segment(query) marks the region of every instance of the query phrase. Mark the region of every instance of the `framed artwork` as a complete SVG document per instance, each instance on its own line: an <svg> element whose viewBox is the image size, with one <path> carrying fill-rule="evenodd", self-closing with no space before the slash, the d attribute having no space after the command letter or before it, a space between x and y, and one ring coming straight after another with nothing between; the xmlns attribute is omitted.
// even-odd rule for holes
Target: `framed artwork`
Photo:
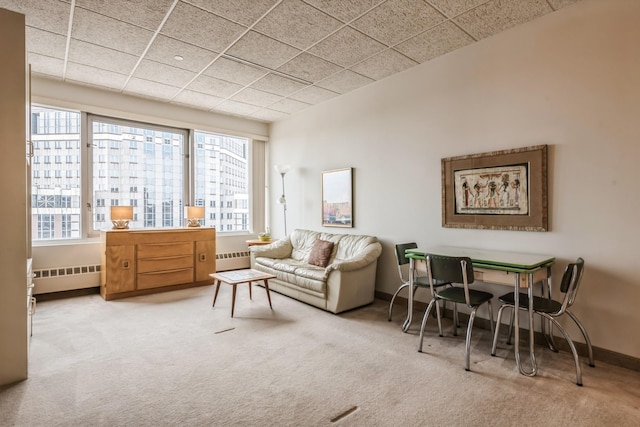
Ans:
<svg viewBox="0 0 640 427"><path fill-rule="evenodd" d="M352 174L352 167L322 172L322 226L333 227L353 227Z"/></svg>
<svg viewBox="0 0 640 427"><path fill-rule="evenodd" d="M541 145L514 149L446 158L441 160L442 178L442 223L443 227L533 231L548 231L547 172L547 145Z"/></svg>

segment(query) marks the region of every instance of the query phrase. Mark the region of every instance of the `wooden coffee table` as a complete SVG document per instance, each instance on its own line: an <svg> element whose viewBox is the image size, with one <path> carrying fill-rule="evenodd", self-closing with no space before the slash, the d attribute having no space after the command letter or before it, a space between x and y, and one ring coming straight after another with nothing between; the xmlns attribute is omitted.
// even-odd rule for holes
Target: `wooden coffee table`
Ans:
<svg viewBox="0 0 640 427"><path fill-rule="evenodd" d="M250 299L252 299L252 288L251 283L254 282L263 281L264 287L266 291L270 307L272 310L268 280L277 277L274 275L250 269L246 269L242 270L236 270L209 274L213 279L216 286L212 307L214 307L218 294L221 282L232 285L232 296L231 317L234 317L234 310L236 295L236 288L238 284L247 283L249 286L249 291Z"/></svg>

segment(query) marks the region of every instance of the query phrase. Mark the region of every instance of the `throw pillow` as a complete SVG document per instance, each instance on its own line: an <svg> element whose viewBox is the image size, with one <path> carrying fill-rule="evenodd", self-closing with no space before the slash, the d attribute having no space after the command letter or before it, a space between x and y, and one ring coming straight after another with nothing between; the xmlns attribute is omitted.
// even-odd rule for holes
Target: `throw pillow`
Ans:
<svg viewBox="0 0 640 427"><path fill-rule="evenodd" d="M328 265L334 246L333 242L317 239L312 247L307 263L321 267L325 267Z"/></svg>

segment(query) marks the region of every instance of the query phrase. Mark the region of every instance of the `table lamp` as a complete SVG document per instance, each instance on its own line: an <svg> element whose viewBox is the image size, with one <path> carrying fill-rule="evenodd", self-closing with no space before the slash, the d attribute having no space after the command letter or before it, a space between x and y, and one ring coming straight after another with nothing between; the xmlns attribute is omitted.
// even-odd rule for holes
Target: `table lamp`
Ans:
<svg viewBox="0 0 640 427"><path fill-rule="evenodd" d="M113 229L129 229L129 221L134 218L133 211L133 206L111 206L110 211L111 220L113 225Z"/></svg>
<svg viewBox="0 0 640 427"><path fill-rule="evenodd" d="M185 214L187 221L187 227L200 227L200 219L203 219L205 216L205 208L200 206L185 206Z"/></svg>

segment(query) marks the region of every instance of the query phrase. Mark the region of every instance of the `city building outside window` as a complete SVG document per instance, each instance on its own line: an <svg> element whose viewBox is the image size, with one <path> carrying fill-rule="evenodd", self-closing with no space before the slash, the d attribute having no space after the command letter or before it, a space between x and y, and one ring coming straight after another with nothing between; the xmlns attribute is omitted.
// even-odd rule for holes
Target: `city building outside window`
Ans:
<svg viewBox="0 0 640 427"><path fill-rule="evenodd" d="M34 240L77 239L94 235L96 230L111 229L110 206L123 205L134 205L134 220L130 223L130 228L184 227L184 206L189 205L204 206L206 212L201 222L204 227L214 227L220 232L250 231L249 196L250 139L195 130L188 130L98 116L72 111L32 105L32 136L34 151L34 160L32 164L32 235ZM88 141L81 141L81 129L84 122L87 126ZM89 159L89 165L81 165L81 158Z"/></svg>

